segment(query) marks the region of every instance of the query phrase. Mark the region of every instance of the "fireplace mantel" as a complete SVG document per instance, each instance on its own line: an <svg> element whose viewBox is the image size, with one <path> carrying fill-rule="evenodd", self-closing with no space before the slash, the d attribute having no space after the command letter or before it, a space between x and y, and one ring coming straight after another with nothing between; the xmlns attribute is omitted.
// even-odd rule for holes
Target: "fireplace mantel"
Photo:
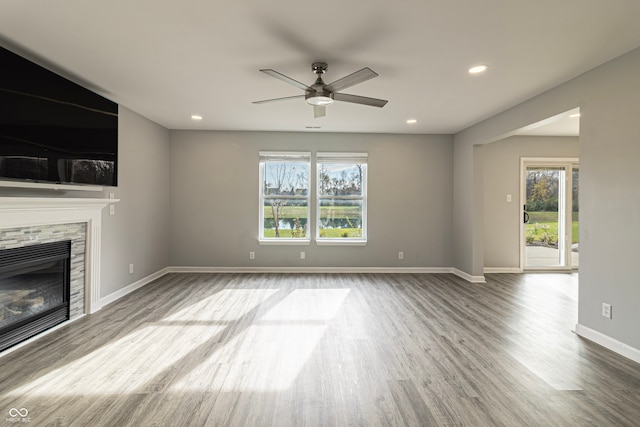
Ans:
<svg viewBox="0 0 640 427"><path fill-rule="evenodd" d="M116 199L73 198L0 197L0 229L71 223L86 223L86 245L85 312L93 313L101 309L100 298L100 282L101 212L107 205L120 201Z"/></svg>
<svg viewBox="0 0 640 427"><path fill-rule="evenodd" d="M33 211L54 209L73 210L96 209L101 209L112 203L119 201L119 199L87 198L52 198L30 197L0 197L0 211L13 211L17 210L24 211Z"/></svg>

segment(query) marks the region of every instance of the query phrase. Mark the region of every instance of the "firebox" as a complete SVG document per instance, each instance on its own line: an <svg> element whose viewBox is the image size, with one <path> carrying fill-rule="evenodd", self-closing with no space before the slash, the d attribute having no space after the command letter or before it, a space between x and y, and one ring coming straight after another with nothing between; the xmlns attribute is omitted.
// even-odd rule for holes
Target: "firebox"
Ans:
<svg viewBox="0 0 640 427"><path fill-rule="evenodd" d="M0 352L57 325L69 319L70 281L70 262L71 240L31 245L23 247L0 250Z"/></svg>

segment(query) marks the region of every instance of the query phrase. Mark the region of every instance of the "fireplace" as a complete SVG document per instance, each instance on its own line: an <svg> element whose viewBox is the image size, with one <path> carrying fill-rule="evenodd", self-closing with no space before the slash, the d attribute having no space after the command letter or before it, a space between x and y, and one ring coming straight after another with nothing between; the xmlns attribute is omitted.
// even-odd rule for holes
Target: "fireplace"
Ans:
<svg viewBox="0 0 640 427"><path fill-rule="evenodd" d="M52 242L0 250L0 352L8 348L68 320L70 316L70 270L71 240Z"/></svg>
<svg viewBox="0 0 640 427"><path fill-rule="evenodd" d="M0 253L8 249L36 246L38 242L52 242L71 240L70 271L68 275L70 282L70 290L67 299L69 307L68 322L72 322L84 315L98 312L102 307L100 279L101 271L101 237L102 209L111 204L119 201L117 199L78 198L57 197L53 198L27 197L0 197ZM26 333L16 340L14 331L11 335L11 339L16 345L6 343L9 336L0 339L0 349L7 347L5 351L0 350L0 357L19 347L18 342L38 333ZM0 277L7 277L5 261L0 267ZM32 302L39 306L39 300L26 302L28 308ZM65 312L64 303L62 309L58 310L57 317ZM0 326L0 338L5 332L5 326ZM0 295L5 295L2 284L0 284ZM37 323L46 323L47 319L38 319ZM40 332L46 328L36 329Z"/></svg>

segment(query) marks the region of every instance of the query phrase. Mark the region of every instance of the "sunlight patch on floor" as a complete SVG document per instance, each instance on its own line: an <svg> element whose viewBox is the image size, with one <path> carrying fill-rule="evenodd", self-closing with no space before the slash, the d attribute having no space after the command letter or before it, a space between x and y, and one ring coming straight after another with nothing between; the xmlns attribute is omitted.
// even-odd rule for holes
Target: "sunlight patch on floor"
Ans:
<svg viewBox="0 0 640 427"><path fill-rule="evenodd" d="M162 387L167 383L176 369L173 365L183 363L201 345L207 343L214 348L221 335L233 322L254 309L279 290L275 289L225 289L164 318L160 322L137 330L92 352L61 366L10 392L16 395L28 392L34 395L100 395L106 394L144 392ZM83 368L88 365L102 368L89 373Z"/></svg>
<svg viewBox="0 0 640 427"><path fill-rule="evenodd" d="M214 389L227 392L244 392L248 391L263 392L286 390L291 386L310 359L328 326L328 322L336 316L349 292L349 289L298 289L290 293L247 328L236 333L215 352L187 375L173 384L172 390L177 391Z"/></svg>
<svg viewBox="0 0 640 427"><path fill-rule="evenodd" d="M563 346L562 341L550 334L539 334L533 339L524 339L530 343L522 342L517 346L513 346L507 350L508 354L549 386L558 391L583 390L583 382L581 365L578 360L579 351L575 348Z"/></svg>
<svg viewBox="0 0 640 427"><path fill-rule="evenodd" d="M309 359L316 346L322 337L326 329L326 325L312 325L254 326L250 327L245 341L239 344L241 348L237 359L230 366L221 390L226 392L239 391L250 391L265 392L288 389ZM278 339L273 341L273 334L278 335ZM263 338L270 337L268 341Z"/></svg>
<svg viewBox="0 0 640 427"><path fill-rule="evenodd" d="M349 289L297 289L291 293L273 308L259 319L264 321L275 320L314 320L323 321L333 319L349 293Z"/></svg>
<svg viewBox="0 0 640 427"><path fill-rule="evenodd" d="M245 315L279 291L278 289L223 289L215 294L189 305L183 309L163 319L163 322L180 321L221 321L234 321L239 319Z"/></svg>
<svg viewBox="0 0 640 427"><path fill-rule="evenodd" d="M77 395L98 395L141 392L166 382L166 377L171 371L171 366L203 343L209 340L225 328L222 326L192 326L188 328L189 333L185 333L185 327L157 324L142 328L73 361L44 374L20 387L9 392L10 395L20 395L28 393L35 396L56 395L70 396ZM98 366L101 368L87 373L86 366Z"/></svg>
<svg viewBox="0 0 640 427"><path fill-rule="evenodd" d="M576 323L567 322L569 310L575 310L577 298L567 300L567 289L577 288L577 284L566 286L548 279L551 275L529 275L530 282L521 285L518 289L518 296L528 304L530 310L519 310L517 316L511 316L510 325L517 333L507 335L509 345L505 349L507 353L540 379L556 390L582 390L582 380L579 345L571 331L571 326Z"/></svg>

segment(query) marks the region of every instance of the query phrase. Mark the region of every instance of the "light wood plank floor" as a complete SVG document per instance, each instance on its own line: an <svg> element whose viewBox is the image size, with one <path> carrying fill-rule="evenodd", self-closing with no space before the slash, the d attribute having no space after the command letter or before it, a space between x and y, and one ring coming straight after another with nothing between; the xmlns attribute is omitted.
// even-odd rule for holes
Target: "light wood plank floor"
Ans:
<svg viewBox="0 0 640 427"><path fill-rule="evenodd" d="M640 366L571 333L577 318L577 276L560 274L489 275L487 284L471 284L449 274L170 274L91 315L74 322L0 358L0 425L26 425L8 420L11 408L26 409L33 426L344 426L429 425L508 426L640 425Z"/></svg>

